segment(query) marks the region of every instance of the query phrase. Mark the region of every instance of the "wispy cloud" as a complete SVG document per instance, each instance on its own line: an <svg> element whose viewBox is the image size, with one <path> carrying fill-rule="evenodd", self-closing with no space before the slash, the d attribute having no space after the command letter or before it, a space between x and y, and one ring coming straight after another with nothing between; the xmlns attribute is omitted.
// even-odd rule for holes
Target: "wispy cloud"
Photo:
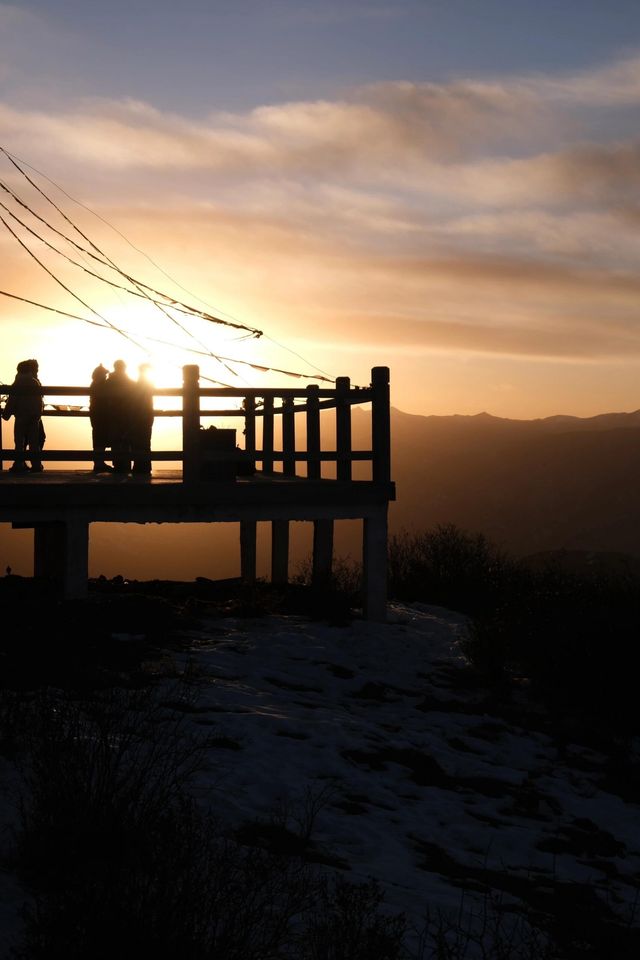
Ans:
<svg viewBox="0 0 640 960"><path fill-rule="evenodd" d="M126 167L197 168L244 173L266 169L306 175L373 175L393 163L410 169L424 162L446 163L523 154L538 147L541 138L557 135L564 145L582 129L577 120L573 130L569 110L572 105L640 105L640 58L579 75L563 77L516 77L494 81L461 80L447 84L385 83L362 87L340 101L304 101L261 106L242 114L216 113L199 122L163 112L139 101L89 101L51 113L23 112L12 118L9 106L5 106L2 127L35 142L42 135L59 151L98 164ZM575 159L595 166L599 161L596 145L589 159L587 145Z"/></svg>
<svg viewBox="0 0 640 960"><path fill-rule="evenodd" d="M186 269L206 269L208 293L232 311L245 311L258 326L263 317L293 339L306 329L350 350L355 343L394 349L466 351L504 356L588 359L640 356L639 296L640 142L632 135L612 135L601 111L640 105L640 57L578 74L456 81L448 84L384 83L361 88L342 99L260 105L244 113L219 113L195 121L136 100L75 102L52 110L22 110L7 102L0 105L0 142L69 185L81 181L85 198ZM585 136L585 117L598 113L592 136Z"/></svg>

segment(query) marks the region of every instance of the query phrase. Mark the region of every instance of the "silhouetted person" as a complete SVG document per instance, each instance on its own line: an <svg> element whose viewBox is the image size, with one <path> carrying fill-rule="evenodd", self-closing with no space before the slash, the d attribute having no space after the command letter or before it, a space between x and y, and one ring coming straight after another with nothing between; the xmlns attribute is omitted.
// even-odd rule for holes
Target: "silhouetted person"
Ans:
<svg viewBox="0 0 640 960"><path fill-rule="evenodd" d="M132 472L136 474L151 474L151 439L154 416L154 409L153 386L149 378L150 365L145 363L139 366L139 376L135 386L132 416L132 445L137 454L134 460Z"/></svg>
<svg viewBox="0 0 640 960"><path fill-rule="evenodd" d="M128 376L125 360L115 360L113 372L109 374L107 381L107 392L111 422L111 444L114 472L126 474L131 472L131 457L133 430L132 414L135 404L136 383Z"/></svg>
<svg viewBox="0 0 640 960"><path fill-rule="evenodd" d="M8 420L14 415L14 442L16 457L10 472L22 473L30 471L39 473L44 470L40 457L44 436L42 421L42 415L44 408L42 387L38 375L38 362L32 359L19 362L13 384L13 388L2 414L3 419ZM30 452L31 468L27 466L24 454Z"/></svg>
<svg viewBox="0 0 640 960"><path fill-rule="evenodd" d="M106 448L112 446L112 419L109 394L109 389L107 380L109 372L101 363L92 373L92 380L89 392L89 409L92 432L92 443L94 454L93 473L112 473L114 468L105 462L105 454Z"/></svg>
<svg viewBox="0 0 640 960"><path fill-rule="evenodd" d="M42 396L42 386L39 377L39 362L35 359L30 359L26 361L27 369L30 369L40 389ZM44 447L46 437L42 417L39 419L39 445L41 451ZM42 465L40 462L40 471L44 470Z"/></svg>

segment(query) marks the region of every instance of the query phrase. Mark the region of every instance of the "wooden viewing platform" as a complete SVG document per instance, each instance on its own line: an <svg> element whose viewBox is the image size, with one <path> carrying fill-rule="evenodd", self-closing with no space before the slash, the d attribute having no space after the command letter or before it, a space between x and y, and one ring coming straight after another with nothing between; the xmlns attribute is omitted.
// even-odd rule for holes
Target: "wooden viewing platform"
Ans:
<svg viewBox="0 0 640 960"><path fill-rule="evenodd" d="M6 471L3 461L15 460L15 451L4 446L0 420L0 522L34 530L34 575L56 582L65 598L85 598L88 590L89 527L92 522L139 523L202 523L237 522L240 526L240 562L242 579L249 583L256 579L257 521L271 522L271 580L286 583L289 564L289 524L293 521L313 521L313 581L319 586L331 576L334 521L356 518L363 521L363 612L368 619L385 620L386 606L387 520L388 502L395 499L395 488L390 476L390 416L388 367L373 367L370 387L354 388L346 376L335 380L335 387L277 388L212 388L199 386L199 367L191 364L183 368L183 388L153 388L154 397L180 397L179 410L155 409L155 416L182 419L182 450L152 450L153 475L91 474L94 450L43 450L39 458L47 465L43 474L17 474ZM88 418L88 387L42 386L46 405L43 417ZM371 449L355 451L352 446L351 413L352 405L369 405L371 414ZM238 418L245 441L241 450L235 443L235 430L203 430L202 418ZM59 398L83 398L87 409L54 406ZM88 461L87 469L61 469L58 464L76 464ZM177 464L181 469L161 469L160 464ZM2 395L11 394L11 385L0 386ZM208 404L228 399L228 408ZM355 471L366 479L354 479Z"/></svg>

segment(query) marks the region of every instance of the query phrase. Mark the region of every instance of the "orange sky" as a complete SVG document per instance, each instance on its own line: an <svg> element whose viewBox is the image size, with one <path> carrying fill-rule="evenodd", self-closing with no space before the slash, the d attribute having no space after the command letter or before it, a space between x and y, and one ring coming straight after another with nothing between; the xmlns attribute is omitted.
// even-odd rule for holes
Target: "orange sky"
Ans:
<svg viewBox="0 0 640 960"><path fill-rule="evenodd" d="M640 54L628 48L571 68L556 64L520 70L455 63L448 76L419 76L413 63L405 79L378 79L285 98L261 98L260 77L240 107L213 90L208 110L169 108L134 95L87 95L68 84L16 80L0 103L0 145L27 163L25 170L121 269L155 288L265 331L262 340L237 340L238 331L188 320L188 335L155 309L90 277L36 240L1 208L0 213L55 275L86 302L83 306L49 276L0 224L0 288L84 317L67 321L0 296L3 347L0 379L11 380L20 358L38 356L43 383L87 383L93 366L123 357L133 365L148 357L119 334L90 326L97 313L138 336L170 341L170 348L145 340L160 383L179 382L181 364L200 361L186 346L312 374L315 369L365 385L375 364L391 367L392 404L414 414L478 413L527 418L563 413L583 416L638 408L640 257L639 224L640 149L636 135L640 88ZM71 233L69 226L1 155L0 179L49 222ZM28 21L18 8L0 4L0 22L17 45L48 27L35 3ZM203 373L236 385L284 382L239 367L228 368L204 358ZM86 265L96 266L4 193L0 198L12 212ZM76 44L78 34L58 23L58 43ZM6 60L5 81L19 68Z"/></svg>

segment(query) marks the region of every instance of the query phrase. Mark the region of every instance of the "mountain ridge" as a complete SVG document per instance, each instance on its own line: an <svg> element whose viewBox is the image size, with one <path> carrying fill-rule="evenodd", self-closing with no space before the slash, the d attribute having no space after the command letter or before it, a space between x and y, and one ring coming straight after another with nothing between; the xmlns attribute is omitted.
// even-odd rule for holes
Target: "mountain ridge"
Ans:
<svg viewBox="0 0 640 960"><path fill-rule="evenodd" d="M390 531L425 529L450 522L464 529L485 534L499 546L519 556L551 550L582 550L640 555L640 410L624 413L609 413L583 418L560 415L526 421L495 417L485 412L475 415L424 416L391 409L392 478L396 485L396 501L390 505ZM364 411L354 416L354 445L368 443Z"/></svg>
<svg viewBox="0 0 640 960"><path fill-rule="evenodd" d="M407 413L391 407L391 475L396 487L396 501L389 505L389 533L429 530L440 524L453 524L472 533L481 533L505 551L521 557L548 551L582 551L640 556L640 411L601 414L587 418L559 415L533 420L513 420L488 414L435 416ZM136 579L191 579L197 575L224 577L236 575L237 533L223 524L215 532L216 551L212 551L210 529L190 528L187 548L184 531L171 525L123 531L119 525L97 525L92 537L92 572L111 576L117 573ZM33 552L31 531L13 531L8 523L0 528L0 569L10 566L15 572L30 575ZM338 556L360 557L362 536L358 522L336 523L335 551ZM353 450L371 450L370 412L355 407L352 412ZM309 555L310 535L304 524L291 524L291 571ZM323 444L330 449L336 419L328 413L323 416ZM261 569L268 571L270 562L267 536L259 548ZM367 465L355 462L354 479L366 478Z"/></svg>

